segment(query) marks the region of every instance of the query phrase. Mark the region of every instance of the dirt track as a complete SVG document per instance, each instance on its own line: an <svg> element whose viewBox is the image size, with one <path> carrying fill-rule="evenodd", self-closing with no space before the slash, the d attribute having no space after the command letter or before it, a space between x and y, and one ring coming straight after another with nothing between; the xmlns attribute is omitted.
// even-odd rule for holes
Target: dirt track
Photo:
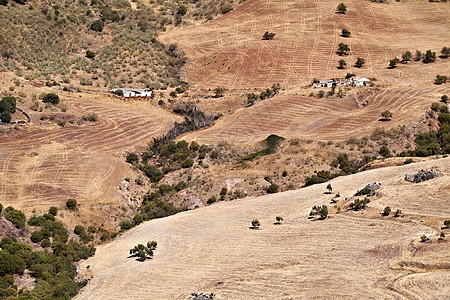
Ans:
<svg viewBox="0 0 450 300"><path fill-rule="evenodd" d="M450 252L449 243L436 243L436 231L407 216L403 219L385 218L367 218L366 213L382 211L384 203L380 201L396 190L395 198L406 200L394 203L393 207L402 209L409 214L419 212L427 215L426 211L414 210L422 204L432 200L433 195L448 191L450 182L450 157L398 167L378 169L332 180L333 191L340 192L342 197L350 196L367 183L373 181L382 182L382 198L372 200L369 211L333 214L326 221L311 221L306 218L313 205L328 204L331 196L324 194L326 183L298 190L260 197L218 203L208 207L181 213L177 215L147 222L131 230L109 244L99 247L95 256L81 264L89 265L94 277L77 299L186 299L193 292L215 293L218 299L279 299L289 296L293 299L324 298L378 299L382 298L399 299L405 294L414 295L415 299L436 299L443 295L448 295L448 286L441 283L449 279L449 271L402 277L408 272L395 270L389 267L400 260L414 260L408 246L411 241L418 241L422 234L433 235L433 246L441 257L426 250L418 250L416 256L421 260L430 259L448 261ZM417 197L405 187L414 185L401 180L406 173L432 167L437 165L445 176L420 184L416 187L428 191L430 196ZM129 249L138 243L144 243L150 240L157 240L158 247L152 260L142 263L127 257ZM450 215L448 198L437 203L442 218ZM250 221L256 218L261 221L261 230L249 230ZM277 215L284 217L283 225L272 225ZM215 285L220 280L223 284Z"/></svg>
<svg viewBox="0 0 450 300"><path fill-rule="evenodd" d="M74 97L63 99L67 105L83 113L96 112L100 121L80 126L70 126L45 130L35 130L10 139L4 137L0 138L0 202L5 206L12 205L29 213L35 209L38 213L53 205L61 207L69 197L77 199L81 206L83 218L88 218L91 214L99 216L97 209L105 209L107 213L111 207L120 205L120 200L115 193L117 184L130 170L122 157L117 156L122 151L150 141L152 137L162 135L178 118L146 103L124 103L119 100L83 95L83 98ZM30 156L30 152L36 152L37 156Z"/></svg>
<svg viewBox="0 0 450 300"><path fill-rule="evenodd" d="M388 128L406 124L422 116L432 103L437 101L442 94L450 94L450 89L447 85L441 86L430 85L416 88L408 87L377 89L370 91L365 99L369 103L364 107L359 107L354 98L322 98L298 96L279 96L259 102L252 107L239 110L233 114L218 121L210 128L192 133L182 137L188 141L195 140L201 143L216 143L223 140L236 145L249 144L262 140L271 134L277 134L286 138L293 137L307 139L330 140L341 140L354 136L369 135L377 127L384 127ZM380 122L381 114L386 108L394 114L392 121L386 122Z"/></svg>
<svg viewBox="0 0 450 300"><path fill-rule="evenodd" d="M353 0L344 2L349 9L345 15L335 14L335 8L342 0L286 0L250 0L226 15L201 25L175 29L160 37L164 43L177 43L187 54L191 61L187 68L187 79L206 89L221 86L232 89L266 88L277 82L284 87L289 87L307 84L314 78L326 79L334 77L343 77L349 71L361 76L377 78L381 83L392 84L407 84L430 81L439 73L448 74L450 70L448 60L426 65L420 62L412 62L392 70L387 69L389 60L395 57L400 57L407 49L414 54L417 49L423 52L429 49L439 53L443 46L448 46L450 20L448 16L450 9L449 3L399 3L379 4L368 1ZM347 43L351 50L348 56L339 57L336 53L339 42ZM363 57L367 62L362 69L353 67L357 57ZM265 31L276 33L275 39L268 41L260 40ZM339 59L347 60L347 70L337 70ZM351 38L344 38L340 36L343 27L351 31Z"/></svg>

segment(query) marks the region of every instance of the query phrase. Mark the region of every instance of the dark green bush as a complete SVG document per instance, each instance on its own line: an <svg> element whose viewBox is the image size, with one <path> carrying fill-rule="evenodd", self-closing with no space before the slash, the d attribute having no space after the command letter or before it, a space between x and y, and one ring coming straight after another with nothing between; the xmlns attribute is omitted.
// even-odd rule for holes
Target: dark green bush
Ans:
<svg viewBox="0 0 450 300"><path fill-rule="evenodd" d="M26 218L23 212L15 209L11 207L8 207L6 210L5 217L7 220L14 224L16 228L24 228L25 226ZM11 208L13 209L8 209Z"/></svg>
<svg viewBox="0 0 450 300"><path fill-rule="evenodd" d="M66 207L70 210L76 210L77 208L77 201L75 199L69 198L66 203Z"/></svg>
<svg viewBox="0 0 450 300"><path fill-rule="evenodd" d="M53 206L49 208L49 214L50 214L54 216L58 215L57 214L57 210L58 211L57 207Z"/></svg>
<svg viewBox="0 0 450 300"><path fill-rule="evenodd" d="M45 94L42 100L45 103L49 103L54 104L54 105L59 103L59 96L53 93L49 93Z"/></svg>
<svg viewBox="0 0 450 300"><path fill-rule="evenodd" d="M125 231L131 229L133 226L130 221L123 221L120 223L120 227L122 231L123 230Z"/></svg>
<svg viewBox="0 0 450 300"><path fill-rule="evenodd" d="M213 197L212 195L209 199L208 197L207 204L211 204L216 202L217 201L217 197L213 195Z"/></svg>
<svg viewBox="0 0 450 300"><path fill-rule="evenodd" d="M103 28L104 28L104 24L102 20L97 20L95 21L91 24L90 29L98 32L102 32Z"/></svg>
<svg viewBox="0 0 450 300"><path fill-rule="evenodd" d="M76 225L74 228L74 233L79 236L84 233L85 233L85 229L84 227L80 225Z"/></svg>
<svg viewBox="0 0 450 300"><path fill-rule="evenodd" d="M273 183L269 185L267 189L267 193L278 193L279 189L279 186L277 184Z"/></svg>
<svg viewBox="0 0 450 300"><path fill-rule="evenodd" d="M96 53L90 50L86 50L86 54L85 56L90 59L91 59L95 58L96 54Z"/></svg>
<svg viewBox="0 0 450 300"><path fill-rule="evenodd" d="M390 150L387 146L383 145L383 147L382 145L379 151L379 154L385 158L387 158L391 156Z"/></svg>
<svg viewBox="0 0 450 300"><path fill-rule="evenodd" d="M139 160L138 154L130 152L132 153L127 154L126 159L127 162L133 164L138 162Z"/></svg>

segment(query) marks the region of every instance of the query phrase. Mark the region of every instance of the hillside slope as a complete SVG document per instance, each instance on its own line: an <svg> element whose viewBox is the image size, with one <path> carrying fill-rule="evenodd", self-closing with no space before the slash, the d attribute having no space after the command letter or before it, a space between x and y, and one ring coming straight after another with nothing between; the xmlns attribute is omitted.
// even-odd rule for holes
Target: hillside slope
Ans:
<svg viewBox="0 0 450 300"><path fill-rule="evenodd" d="M5 136L0 137L0 202L5 206L12 205L18 209L22 209L28 215L47 211L50 206L64 207L68 198L78 199L80 212L76 214L75 219L81 218L86 222L101 224L106 219L110 220L104 224L114 223L114 213L118 211L123 201L117 190L117 185L130 171L129 165L124 160L122 151L150 142L153 137L162 135L180 118L154 106L141 102L126 102L103 96L98 97L90 94L72 96L66 95L62 99L70 108L83 114L94 112L98 113L98 122L80 126L54 127L46 130L34 129L11 137Z"/></svg>
<svg viewBox="0 0 450 300"><path fill-rule="evenodd" d="M411 294L418 299L442 298L448 295L448 288L441 283L450 280L450 272L446 271L407 275L412 272L398 266L399 261L420 261L439 269L438 265L449 261L450 248L447 241L436 242L437 228L443 225L433 220L429 215L449 216L450 158L446 158L397 167L378 169L338 178L332 181L333 191L341 194L341 199L352 195L366 184L373 181L382 182L381 197L373 197L368 209L358 212L333 213L324 221L311 221L306 218L313 205L328 204L332 196L324 194L326 183L298 190L260 197L219 203L205 208L189 211L165 218L149 221L131 230L107 245L99 247L95 256L82 264L95 276L77 299L118 299L123 298L156 299L186 299L193 292L215 293L218 299L279 299L289 296L293 299L316 298L345 298L349 299L378 298L400 299ZM153 259L142 263L127 257L129 249L138 243L145 243L150 240L155 240L159 243ZM403 181L403 174L436 166L444 176L417 185ZM407 215L403 218L381 217L377 213L383 209L385 198L394 209L399 208ZM422 234L432 235L433 242L427 245L416 242ZM249 230L250 221L256 218L261 221L261 230ZM436 206L436 210L432 212L419 209L424 204ZM276 216L283 216L283 225L273 225ZM422 224L419 219L429 220ZM430 227L425 223L436 224Z"/></svg>
<svg viewBox="0 0 450 300"><path fill-rule="evenodd" d="M316 139L321 140L343 140L350 137L369 135L376 127L393 127L410 123L423 116L426 110L443 94L450 94L450 89L448 85L438 86L428 85L418 87L404 87L398 88L372 89L353 97L340 98L334 97L321 98L290 95L283 95L259 102L251 107L238 110L234 113L219 120L211 128L191 133L182 138L188 141L194 140L201 143L217 143L223 140L233 144L240 145L251 144L264 139L271 134L275 134L288 138ZM386 110L390 110L394 116L391 122L380 122L381 113ZM368 103L364 106L358 105L358 98L362 98Z"/></svg>
<svg viewBox="0 0 450 300"><path fill-rule="evenodd" d="M449 62L439 59L435 64L425 64L415 61L392 70L387 69L389 60L395 57L400 57L407 49L414 54L416 50L424 51L430 49L438 53L444 46L448 46L450 35L447 29L450 25L449 13L450 7L449 3L431 3L425 2L405 3L373 3L368 0L350 0L345 2L348 9L346 14L341 15L334 12L341 0L326 1L322 0L289 0L285 1L250 0L228 14L201 25L175 29L160 36L163 43L177 43L191 61L187 68L187 79L206 89L221 86L231 89L250 88L265 88L279 82L284 88L310 83L313 78L326 79L333 77L343 77L348 71L367 77L374 77L381 83L389 84L396 83L407 84L430 81L439 73L449 74L450 68ZM340 42L349 44L350 49L349 56L338 56L336 52ZM365 58L366 64L360 69L353 67L357 57ZM260 40L266 31L275 33L274 40ZM346 60L348 67L344 70L337 69L339 59ZM341 31L345 28L351 32L350 38L340 37Z"/></svg>

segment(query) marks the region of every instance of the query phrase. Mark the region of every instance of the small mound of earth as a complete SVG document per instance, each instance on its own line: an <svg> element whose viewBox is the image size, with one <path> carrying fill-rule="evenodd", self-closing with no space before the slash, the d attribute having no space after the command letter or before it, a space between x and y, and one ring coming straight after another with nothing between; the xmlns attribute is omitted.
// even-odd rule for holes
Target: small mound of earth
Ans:
<svg viewBox="0 0 450 300"><path fill-rule="evenodd" d="M190 300L213 300L214 298L214 294L209 294L209 295L201 293L193 293L189 299Z"/></svg>
<svg viewBox="0 0 450 300"><path fill-rule="evenodd" d="M406 174L405 176L405 180L409 182L415 183L419 183L425 181L433 179L440 176L440 173L436 171L428 170L422 170L416 173Z"/></svg>

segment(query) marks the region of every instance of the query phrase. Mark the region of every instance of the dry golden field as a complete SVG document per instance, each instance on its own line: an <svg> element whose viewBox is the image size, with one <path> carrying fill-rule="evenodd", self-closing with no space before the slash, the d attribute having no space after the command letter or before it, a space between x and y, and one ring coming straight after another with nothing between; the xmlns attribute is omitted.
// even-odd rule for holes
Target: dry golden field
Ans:
<svg viewBox="0 0 450 300"><path fill-rule="evenodd" d="M368 209L356 212L342 210L338 215L331 204L329 218L323 221L311 221L306 218L313 205L329 204L332 195L324 194L326 183L298 190L259 197L218 203L210 206L147 222L125 233L111 243L99 247L95 256L82 263L86 273L94 277L77 299L187 299L192 292L214 293L217 299L297 299L381 299L448 299L450 274L448 270L450 251L448 240L436 241L443 219L449 217L450 157L402 166L372 170L331 180L333 191L341 194L339 205L344 207L344 198L352 195L371 181L381 182L381 196L372 199ZM158 247L152 260L142 263L128 257L128 250L138 243L145 243L150 240L157 240ZM432 167L436 166L443 176L417 185L403 181L404 174ZM387 202L395 210L400 209L407 215L399 218L379 216ZM250 221L256 218L261 222L261 230L249 230ZM432 243L420 243L419 238L424 234L431 237ZM276 215L285 218L281 225L273 225Z"/></svg>
<svg viewBox="0 0 450 300"><path fill-rule="evenodd" d="M48 129L33 128L13 136L3 135L0 139L0 202L5 206L11 205L19 209L23 209L26 213L46 211L51 206L63 207L68 198L76 198L80 206L80 213L76 216L92 222L112 218L124 200L117 194L117 184L131 171L124 159L124 151L150 142L153 137L161 135L172 126L174 121L179 121L179 117L170 114L145 102L125 102L106 96L95 96L91 94L76 94L76 96L65 95L62 100L68 105L70 110L84 114L94 112L98 114L98 122L80 126L52 127Z"/></svg>
<svg viewBox="0 0 450 300"><path fill-rule="evenodd" d="M362 136L370 134L377 127L393 127L405 124L421 117L433 102L438 101L442 94L450 94L449 86L424 85L419 87L395 87L379 89L371 89L365 93L360 92L359 96L342 98L333 97L320 99L315 97L282 95L256 103L254 106L238 110L234 113L219 120L210 128L188 134L182 138L188 141L194 140L200 143L216 143L223 140L236 145L251 144L264 139L271 134L275 134L288 138L295 137L304 139L323 140L342 140L354 136ZM394 115L392 121L386 122L380 121L382 111L389 109ZM357 103L367 101L367 105L363 106Z"/></svg>
<svg viewBox="0 0 450 300"><path fill-rule="evenodd" d="M439 59L434 64L424 64L420 62L411 62L391 70L387 69L389 60L395 57L400 57L407 50L414 54L417 49L423 52L429 49L438 53L450 40L449 3L431 3L420 1L405 3L394 2L379 4L368 1L346 1L347 13L343 15L334 13L341 0L326 1L322 0L281 1L249 0L228 14L198 26L182 27L169 31L160 38L166 43L176 43L185 51L190 61L187 67L187 79L197 84L199 88L207 89L222 86L230 89L253 88L265 88L279 82L284 88L309 84L313 78L326 79L334 77L343 77L348 71L361 76L375 78L379 84L411 84L430 81L439 73L449 74L450 66L447 61ZM336 54L338 46L342 41L350 46L350 55L341 57ZM357 57L365 58L366 64L360 69L353 67ZM273 40L265 41L261 40L262 36L267 31L277 34ZM347 60L347 70L337 70L339 59ZM339 35L344 27L351 32L351 38L344 38Z"/></svg>

